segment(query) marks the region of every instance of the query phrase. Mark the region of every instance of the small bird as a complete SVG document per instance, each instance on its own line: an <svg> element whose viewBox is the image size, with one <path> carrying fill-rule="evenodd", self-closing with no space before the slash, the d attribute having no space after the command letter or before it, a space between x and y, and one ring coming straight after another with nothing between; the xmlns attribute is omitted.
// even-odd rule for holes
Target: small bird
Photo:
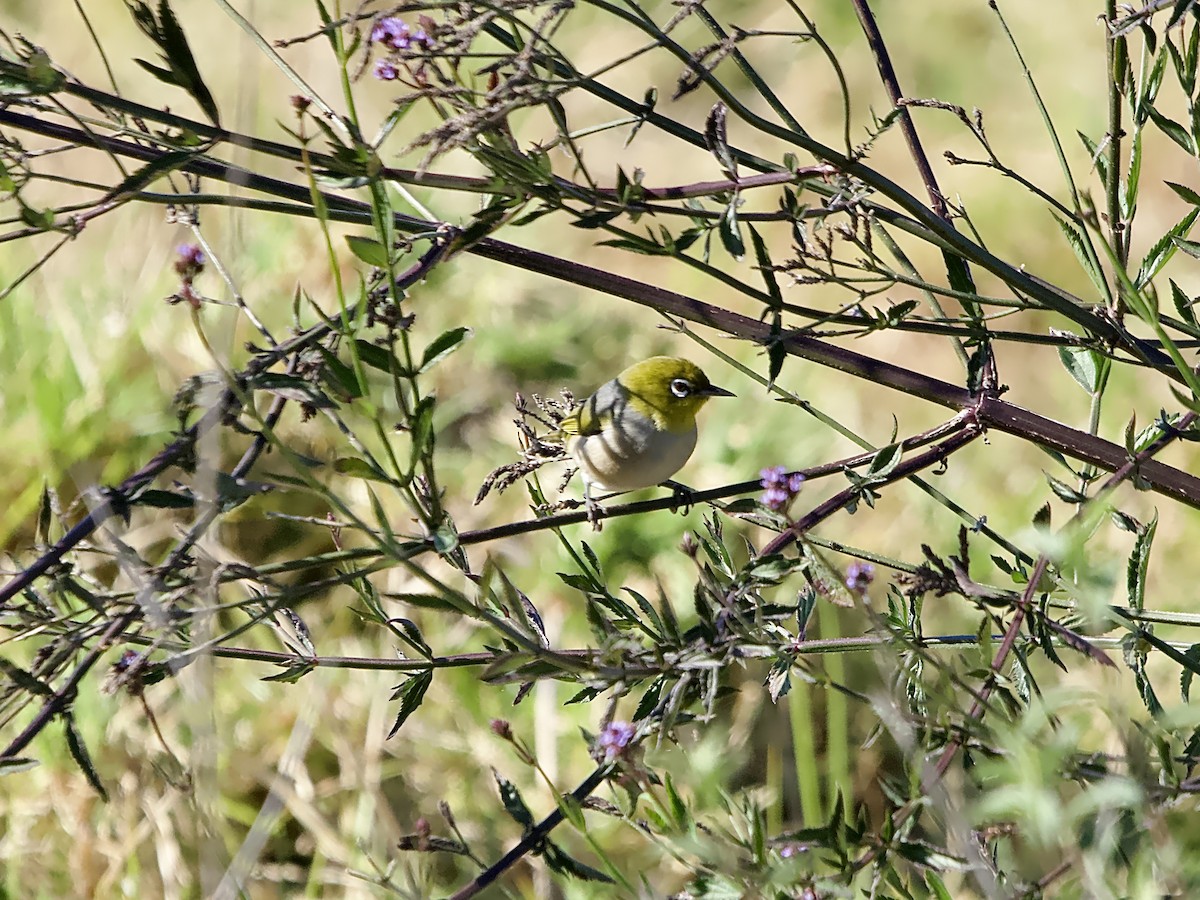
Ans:
<svg viewBox="0 0 1200 900"><path fill-rule="evenodd" d="M709 398L735 396L729 391L714 385L697 365L683 358L655 356L631 366L599 388L560 423L568 454L578 462L585 480L585 498L592 509L591 486L613 491L632 491L663 483L684 465L692 453L697 439L696 415Z"/></svg>

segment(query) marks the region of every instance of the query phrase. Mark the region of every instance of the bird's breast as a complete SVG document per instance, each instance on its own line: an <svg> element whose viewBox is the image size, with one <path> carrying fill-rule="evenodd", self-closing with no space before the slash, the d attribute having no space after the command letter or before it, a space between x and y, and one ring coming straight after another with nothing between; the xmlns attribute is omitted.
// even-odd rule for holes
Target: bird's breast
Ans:
<svg viewBox="0 0 1200 900"><path fill-rule="evenodd" d="M588 481L603 489L617 491L628 491L654 486L668 479L684 465L694 449L698 437L695 426L683 431L657 430L650 419L632 414L628 409L620 409L613 422L596 434L575 436L570 443L569 450L579 463Z"/></svg>

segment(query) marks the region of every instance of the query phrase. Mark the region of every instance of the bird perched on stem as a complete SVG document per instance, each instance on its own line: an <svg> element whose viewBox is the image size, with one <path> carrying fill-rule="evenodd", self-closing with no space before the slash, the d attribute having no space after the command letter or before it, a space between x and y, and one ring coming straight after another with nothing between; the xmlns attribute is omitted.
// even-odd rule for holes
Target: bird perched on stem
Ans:
<svg viewBox="0 0 1200 900"><path fill-rule="evenodd" d="M697 365L683 358L655 356L631 366L599 388L559 424L567 452L579 465L585 481L585 498L592 516L596 512L591 487L620 492L636 490L664 483L688 461L697 441L696 415L710 398L735 396L729 391L714 385Z"/></svg>

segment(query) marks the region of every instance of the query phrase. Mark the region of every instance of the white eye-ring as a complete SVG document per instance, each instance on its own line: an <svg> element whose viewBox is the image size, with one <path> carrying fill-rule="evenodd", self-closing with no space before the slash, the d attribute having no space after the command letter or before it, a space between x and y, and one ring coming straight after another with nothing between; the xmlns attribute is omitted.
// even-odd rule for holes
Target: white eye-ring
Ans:
<svg viewBox="0 0 1200 900"><path fill-rule="evenodd" d="M681 399L689 396L692 392L692 386L685 378L676 378L671 381L670 385L670 389L673 395Z"/></svg>

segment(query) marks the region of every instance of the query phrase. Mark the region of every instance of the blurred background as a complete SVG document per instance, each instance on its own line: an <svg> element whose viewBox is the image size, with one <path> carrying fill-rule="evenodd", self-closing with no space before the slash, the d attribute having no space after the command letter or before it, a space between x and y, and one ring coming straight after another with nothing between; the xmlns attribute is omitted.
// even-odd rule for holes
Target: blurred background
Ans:
<svg viewBox="0 0 1200 900"><path fill-rule="evenodd" d="M145 695L170 748L193 767L211 769L207 792L191 791L134 697L102 693L96 676L82 690L76 718L112 799L102 804L51 728L29 750L43 765L6 781L0 796L0 885L8 896L194 896L205 846L234 855L272 788L284 808L257 865L249 896L387 896L370 875L397 855L396 841L446 802L484 860L494 859L520 836L499 808L491 767L520 785L541 815L553 808L542 781L488 730L491 719L509 719L554 783L567 790L591 769L581 731L599 727L600 705L563 706L576 687L543 682L515 709L516 685L483 688L472 671L439 671L423 708L389 741L396 674L319 668L297 685L264 681L272 666L212 659L205 674L152 686ZM91 223L68 242L55 235L0 244L0 284L5 288L54 247L56 252L0 301L0 418L7 438L0 475L0 544L11 553L29 548L45 484L70 503L88 485L118 482L149 459L179 427L171 400L185 379L215 367L182 306L164 302L179 284L171 264L191 233L156 206L132 204ZM781 418L780 405L734 366L668 328L653 310L462 254L409 293L423 336L468 324L473 339L435 371L438 446L448 505L461 531L528 517L524 487L470 504L487 472L518 456L511 403L515 392L584 395L630 362L659 352L692 357L739 400L703 413L699 448L679 479L699 488L755 478L764 466L802 467L847 456L857 448L813 419ZM876 12L906 94L980 110L994 151L1012 169L1058 198L1067 188L1018 62L987 4L937 0L919 4L878 3ZM812 732L818 768L825 764L824 692L813 691L808 722L761 690L765 672L750 665L718 723L652 752L700 811L725 809L740 790L762 798L782 825L802 825L789 749L795 729ZM1092 302L1094 290L1042 201L993 170L948 164L943 153L978 159L979 147L950 112L914 111L942 190L993 253ZM1099 142L1106 127L1103 31L1096 2L1012 0L1000 4L1066 149L1077 182L1100 195L1080 132ZM277 335L287 334L297 290L336 309L323 235L307 219L202 207L200 227L247 303ZM8 0L0 27L44 48L53 62L79 80L191 118L200 114L186 96L147 77L134 60L154 53L121 4L81 0L73 6ZM295 88L215 3L174 4L228 130L287 143ZM1036 545L1028 524L1048 498L1043 475L1057 464L1033 446L996 433L958 456L936 485L998 531ZM685 618L696 569L678 545L705 517L703 508L614 521L588 540L610 581L653 595L659 583ZM779 383L878 445L942 421L945 411L836 372L789 359ZM501 237L757 316L759 311L717 281L668 261L595 246L600 234L547 218ZM872 509L833 518L819 536L916 562L919 541L952 553L959 522L910 485L896 485ZM833 147L843 144L843 107L831 67L816 45L781 39L747 44L747 54L812 136ZM259 564L333 549L328 531L274 515L324 515L304 496L281 492L248 502L219 526L222 560ZM589 639L580 597L555 575L573 563L550 533L490 544L487 551L538 605L553 643L574 648ZM604 131L582 142L592 172L641 171L652 188L719 178L712 156L645 129L626 147L627 130ZM1072 723L1076 746L1116 749L1141 703L1126 681L1084 665L1054 680L1064 694L1047 705ZM1148 595L1157 609L1189 609L1197 571L1193 511L1126 490L1121 508L1160 524ZM848 136L856 146L890 106L849 3L817 0L803 4L842 65L853 100ZM1088 401L1049 348L1005 344L998 358L1008 400L1084 429ZM1164 180L1196 185L1194 161L1157 132L1146 136L1135 260L1186 211ZM298 609L323 654L387 658L398 648L384 629L363 627L350 592L333 590ZM605 82L637 98L657 86L661 112L701 129L713 98L702 90L670 102L680 64L654 51L605 75ZM962 370L946 339L889 331L846 346L960 384ZM896 772L895 743L869 739L872 717L849 705L850 779L854 797L878 809L881 775ZM554 40L585 72L639 40L584 3ZM592 837L646 875L658 896L680 888L680 873L664 850L616 821L598 823ZM321 26L313 4L252 0L237 8L269 42L309 35ZM1171 400L1117 371L1099 433L1117 442L1132 410L1144 426ZM724 0L706 5L723 23L768 33L798 29L794 14L776 0ZM339 76L324 40L305 40L279 51L316 92L341 109ZM257 334L233 307L207 306L201 314L212 349L234 367ZM1119 596L1131 538L1112 528L1089 547L1096 555L1091 591ZM279 429L296 451L324 461L345 452L342 436L325 421L286 417ZM480 649L472 623L409 609L439 655ZM924 198L898 130L871 147L868 163ZM422 885L461 881L446 858L402 856L395 878L421 897ZM529 868L510 881L511 896L611 896L603 886L553 884ZM353 86L362 121L378 125L393 107L396 90L367 73ZM142 547L169 544L185 516L135 517L123 539ZM440 220L464 222L478 199L416 188L411 191ZM850 299L835 287L787 286L785 300L834 310ZM731 120L729 142L777 162L787 150ZM928 606L926 628L943 634L976 627L970 611ZM735 361L764 375L767 360L756 348L697 331ZM881 671L869 653L845 658L841 677L868 692ZM108 159L64 156L64 176L115 181ZM549 117L532 111L513 122L522 147L554 137ZM228 160L293 180L297 171L243 149L225 148ZM596 100L568 103L574 128L617 117ZM904 247L927 278L944 279L939 254L918 242ZM417 167L424 154L393 138L386 165ZM461 152L436 160L434 172L483 173ZM415 578L395 570L378 578L383 592L414 591ZM363 264L338 243L342 278L353 284ZM689 20L674 37L690 47L705 42L703 27ZM812 483L799 502L807 509L841 485ZM1196 267L1173 274L1188 294L1200 292ZM263 628L244 635L245 646L280 647ZM1196 451L1182 444L1163 459L1189 468ZM229 300L211 269L197 283L212 295ZM45 205L63 203L71 188L45 184ZM833 630L859 634L864 623L848 611ZM401 125L415 134L433 121L418 109ZM341 494L368 509L366 491L347 482ZM672 4L644 4L660 23L677 11ZM0 652L28 660L24 645L5 639ZM746 208L773 208L775 195L762 191ZM744 536L760 547L768 533L745 524ZM1005 580L985 558L976 577ZM878 302L907 300L917 292L893 289ZM221 450L231 464L244 447L231 441ZM186 707L203 704L203 733ZM556 152L556 170L570 175L570 159ZM748 267L714 249L718 265ZM1002 292L981 272L980 293ZM786 235L772 249L787 259ZM563 839L586 858L582 840ZM1151 674L1174 681L1177 668Z"/></svg>

